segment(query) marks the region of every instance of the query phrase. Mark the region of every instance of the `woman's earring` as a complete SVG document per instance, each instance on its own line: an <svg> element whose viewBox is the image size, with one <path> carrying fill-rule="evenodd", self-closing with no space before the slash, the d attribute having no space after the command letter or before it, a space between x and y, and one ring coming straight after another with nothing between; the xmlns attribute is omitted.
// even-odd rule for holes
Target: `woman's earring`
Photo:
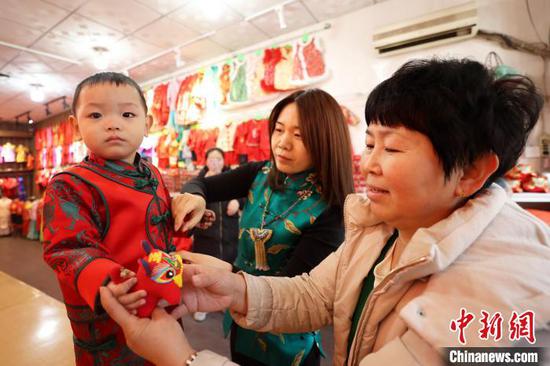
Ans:
<svg viewBox="0 0 550 366"><path fill-rule="evenodd" d="M457 188L457 192L456 193L459 198L465 198L466 196L462 188Z"/></svg>

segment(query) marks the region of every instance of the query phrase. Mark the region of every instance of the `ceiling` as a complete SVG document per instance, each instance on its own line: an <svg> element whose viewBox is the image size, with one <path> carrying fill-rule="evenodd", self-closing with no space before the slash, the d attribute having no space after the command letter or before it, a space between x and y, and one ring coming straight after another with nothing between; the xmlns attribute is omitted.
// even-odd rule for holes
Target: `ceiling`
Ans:
<svg viewBox="0 0 550 366"><path fill-rule="evenodd" d="M30 98L31 84L40 84L45 96L45 103L66 95L69 103L74 89L80 80L98 71L93 62L97 47L107 48L110 61L109 71L126 71L137 81L141 83L205 61L346 13L374 4L375 0L143 0L0 0L2 10L0 14L0 73L10 77L0 77L0 121L13 121L20 114L19 121L28 121L25 112L29 111L32 119L39 121L47 117L44 104L32 102ZM7 43L58 56L54 58L9 47L1 44ZM278 16L273 8L282 4L287 28L281 29ZM50 103L49 109L54 114L63 111L63 104L60 100Z"/></svg>

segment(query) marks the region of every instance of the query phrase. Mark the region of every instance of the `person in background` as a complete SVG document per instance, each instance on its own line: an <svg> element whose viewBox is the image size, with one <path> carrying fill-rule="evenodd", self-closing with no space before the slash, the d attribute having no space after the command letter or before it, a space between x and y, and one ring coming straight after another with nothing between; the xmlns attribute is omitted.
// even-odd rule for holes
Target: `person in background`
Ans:
<svg viewBox="0 0 550 366"><path fill-rule="evenodd" d="M353 191L350 136L341 109L333 97L319 89L297 91L284 98L275 105L269 118L269 129L272 156L270 161L250 163L233 170L209 177L199 177L187 183L183 189L185 194L173 200L174 210L182 214L175 217L176 230L184 217L189 216L183 230L192 227L195 221L201 218L207 203L246 198L241 217L237 257L234 263L234 269L257 275L292 276L308 272L339 246L344 238L342 210L345 196ZM303 333L287 334L260 333L245 329L235 324L227 312L224 323L226 334L231 332L231 352L234 360L247 365L283 365L287 364L316 365L320 364L320 333L313 328Z"/></svg>
<svg viewBox="0 0 550 366"><path fill-rule="evenodd" d="M522 337L535 346L548 346L535 338L536 330L548 329L550 319L550 231L548 226L518 206L494 181L515 165L539 116L544 101L529 78L517 75L498 79L480 63L466 59L456 60L411 60L369 94L365 111L368 126L362 170L367 182L367 198L357 195L347 196L344 211L346 240L339 248L308 274L291 278L279 278L231 272L197 264L185 266L183 305L170 315L158 308L152 320L137 319L126 311L105 287L101 289L102 302L107 310L123 327L133 350L161 366L184 365L232 365L227 359L206 350L196 353L174 319L185 313L200 310L212 311L228 307L239 326L260 331L285 332L310 330L332 323L334 330L334 365L445 365L446 347L486 347L505 346ZM161 336L164 342L159 348L150 344Z"/></svg>
<svg viewBox="0 0 550 366"><path fill-rule="evenodd" d="M125 364L149 364L128 349L121 329L102 309L99 303L99 287L106 284L130 312L145 303L143 290L131 293L126 293L136 282L135 276L118 285L110 281L110 273L121 266L136 272L138 259L146 255L142 242L147 242L154 248L170 252L176 250L190 240L175 238L169 193L157 168L141 158L137 151L150 125L145 101L139 86L131 79L120 73L106 72L93 75L80 82L75 91L70 121L76 125L90 153L83 161L51 178L44 195L42 242L44 261L56 272L73 331L76 365Z"/></svg>
<svg viewBox="0 0 550 366"><path fill-rule="evenodd" d="M239 212L240 204L238 200L233 199L229 201L212 202L207 204L206 208L212 211L217 219L208 228L195 230L193 236L193 252L209 255L220 259L231 264L235 260L237 253L237 249L239 225ZM205 155L206 166L199 173L199 177L208 177L217 175L230 169L225 164L223 150L215 147L208 150ZM194 319L198 321L204 321L206 318L206 313L202 312L198 312L193 314Z"/></svg>

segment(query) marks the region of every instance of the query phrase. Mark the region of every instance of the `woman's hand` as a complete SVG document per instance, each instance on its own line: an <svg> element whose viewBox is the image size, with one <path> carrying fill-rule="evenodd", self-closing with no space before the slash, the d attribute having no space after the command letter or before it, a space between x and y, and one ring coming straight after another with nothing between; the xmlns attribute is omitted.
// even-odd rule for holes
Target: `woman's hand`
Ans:
<svg viewBox="0 0 550 366"><path fill-rule="evenodd" d="M240 206L238 200L234 199L230 201L229 202L227 206L227 215L230 216L236 215L238 211Z"/></svg>
<svg viewBox="0 0 550 366"><path fill-rule="evenodd" d="M125 309L133 314L137 314L137 308L145 304L146 290L141 290L129 293L130 289L137 283L137 279L134 272L125 269L124 271L126 280L117 284L110 280L107 286L112 294L117 300Z"/></svg>
<svg viewBox="0 0 550 366"><path fill-rule="evenodd" d="M245 314L247 310L246 307L246 283L242 274L236 274L226 270L206 265L197 265L189 264L183 266L183 275L182 304L172 312L172 316L178 318L189 313L219 311L229 308L237 312Z"/></svg>
<svg viewBox="0 0 550 366"><path fill-rule="evenodd" d="M128 345L135 353L159 366L181 366L187 360L194 351L189 344L181 326L175 318L166 313L165 309L155 308L152 314L152 318L139 318L129 313L117 300L111 291L106 287L101 287L100 292L101 302L105 310L115 322L120 325L124 333Z"/></svg>
<svg viewBox="0 0 550 366"><path fill-rule="evenodd" d="M206 207L206 202L204 198L198 195L186 193L176 195L172 200L171 205L174 221L174 227L175 231L181 230L185 232L196 226L202 220Z"/></svg>
<svg viewBox="0 0 550 366"><path fill-rule="evenodd" d="M181 257L184 262L188 262L192 264L197 264L209 266L221 269L228 271L232 271L232 267L231 264L215 257L203 254L183 250L176 252Z"/></svg>

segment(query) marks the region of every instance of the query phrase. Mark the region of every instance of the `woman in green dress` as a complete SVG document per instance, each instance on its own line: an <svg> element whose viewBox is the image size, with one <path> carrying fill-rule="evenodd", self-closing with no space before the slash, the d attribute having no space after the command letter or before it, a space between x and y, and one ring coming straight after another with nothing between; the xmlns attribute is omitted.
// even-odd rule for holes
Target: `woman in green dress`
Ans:
<svg viewBox="0 0 550 366"><path fill-rule="evenodd" d="M203 214L206 203L246 197L240 222L238 253L233 266L235 271L243 271L254 275L293 276L308 272L338 247L344 238L344 232L342 211L345 196L353 191L350 137L341 108L333 97L319 89L297 91L276 104L269 118L269 130L271 146L271 161L246 164L237 169L211 177L194 179L183 187L184 194L174 199L173 206L180 208L183 215L175 218L177 230L183 225L183 231L193 227ZM231 333L231 349L233 361L246 365L319 365L322 353L319 331L294 334L281 334L263 333L247 330L236 325L227 312L224 324L225 334ZM189 213L187 220L183 224L183 218Z"/></svg>

